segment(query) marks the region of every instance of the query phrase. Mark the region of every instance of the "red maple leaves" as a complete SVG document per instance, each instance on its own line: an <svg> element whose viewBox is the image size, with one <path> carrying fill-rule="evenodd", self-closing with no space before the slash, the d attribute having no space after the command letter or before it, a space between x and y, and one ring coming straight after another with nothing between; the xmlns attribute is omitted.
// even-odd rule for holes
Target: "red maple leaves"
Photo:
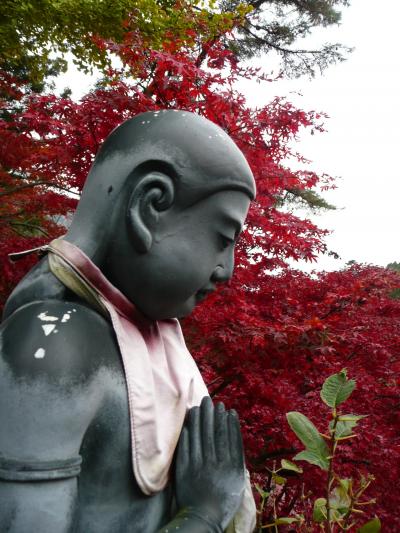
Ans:
<svg viewBox="0 0 400 533"><path fill-rule="evenodd" d="M399 496L389 488L396 485L400 472L400 422L397 405L400 399L399 377L400 359L400 301L391 297L392 291L400 286L400 274L382 268L357 265L339 272L323 273L314 278L300 272L288 270L278 275L251 276L251 269L241 269L231 286L213 297L213 301L207 302L185 324L189 339L217 398L238 409L241 416L249 462L260 484L268 474L266 467L271 468L274 460L292 457L299 445L288 430L284 414L292 409L303 412L319 426L324 418L320 405L319 390L325 378L346 366L352 376L357 377L357 389L351 400L350 411L369 415L361 424L360 437L344 446L340 468L343 476L354 474L356 469L374 474L376 479L369 493L379 502L371 513L377 513L384 522L387 531L397 531L398 521L395 511ZM305 469L306 488L318 495L319 470L310 467ZM299 487L299 481L288 492L292 497Z"/></svg>

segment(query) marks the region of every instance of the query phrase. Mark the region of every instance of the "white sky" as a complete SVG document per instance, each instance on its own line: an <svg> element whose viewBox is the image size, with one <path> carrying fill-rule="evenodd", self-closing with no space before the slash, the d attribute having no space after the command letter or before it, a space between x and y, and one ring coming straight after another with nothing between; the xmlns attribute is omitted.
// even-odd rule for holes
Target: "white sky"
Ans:
<svg viewBox="0 0 400 533"><path fill-rule="evenodd" d="M278 82L267 87L268 94L250 92L252 103L268 102L275 95L287 95L289 100L306 110L325 111L330 117L326 124L328 132L314 136L306 135L301 136L297 147L298 151L313 161L312 168L342 178L337 181L337 189L324 195L329 201L341 209L312 217L319 226L334 230L327 240L328 247L340 254L342 261L322 256L312 268L323 269L338 269L351 259L385 266L392 261L400 261L400 171L398 157L400 150L400 56L399 35L400 3L395 0L382 0L378 3L370 0L352 0L352 5L343 11L342 25L336 28L321 31L319 37L334 42L339 42L356 48L346 62L328 68L323 76L310 81L305 79ZM301 91L302 97L290 94L291 91Z"/></svg>
<svg viewBox="0 0 400 533"><path fill-rule="evenodd" d="M296 149L314 162L311 168L342 178L337 183L338 188L325 194L325 198L341 209L312 218L320 226L334 231L327 239L328 248L337 252L343 259L337 260L322 256L317 263L305 269L339 269L350 259L384 266L391 261L400 261L400 175L400 167L397 158L400 151L400 56L399 35L400 3L395 0L352 0L352 5L343 11L342 25L337 28L321 30L316 38L303 42L311 47L318 40L339 42L356 48L346 62L328 68L322 76L310 81L305 78L268 84L261 91L259 86L242 85L242 89L248 97L250 105L266 103L275 95L284 96L303 109L327 112L330 118L326 123L328 131L323 134L301 136ZM57 86L69 85L78 97L85 89L81 75L70 74L58 81ZM255 63L270 71L269 58L259 58ZM303 93L300 98L293 91Z"/></svg>

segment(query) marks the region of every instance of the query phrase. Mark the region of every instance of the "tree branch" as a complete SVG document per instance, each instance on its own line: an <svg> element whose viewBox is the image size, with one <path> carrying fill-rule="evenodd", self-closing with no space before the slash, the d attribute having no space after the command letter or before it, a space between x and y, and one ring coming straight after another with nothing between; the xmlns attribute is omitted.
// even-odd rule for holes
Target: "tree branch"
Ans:
<svg viewBox="0 0 400 533"><path fill-rule="evenodd" d="M37 186L43 185L47 185L48 187L52 187L70 193L72 193L72 189L69 189L65 187L45 181L38 181L36 182L27 184L4 191L0 191L0 197L5 196L6 196L19 192L24 189L33 188Z"/></svg>
<svg viewBox="0 0 400 533"><path fill-rule="evenodd" d="M248 26L242 26L242 30L247 33L257 41L261 44L263 44L275 49L285 54L291 54L296 55L305 54L316 55L322 52L319 50L314 50L298 49L294 50L289 48L285 48L264 38L254 33L250 30Z"/></svg>
<svg viewBox="0 0 400 533"><path fill-rule="evenodd" d="M20 226L25 227L36 230L40 232L47 237L51 237L50 236L47 231L46 231L38 225L27 223L15 221L11 221L10 224L12 226Z"/></svg>

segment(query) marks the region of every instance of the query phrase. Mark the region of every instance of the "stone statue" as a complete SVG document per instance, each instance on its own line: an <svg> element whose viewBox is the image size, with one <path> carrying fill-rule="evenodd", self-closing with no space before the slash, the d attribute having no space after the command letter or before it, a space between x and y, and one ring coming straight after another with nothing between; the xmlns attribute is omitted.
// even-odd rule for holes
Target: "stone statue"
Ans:
<svg viewBox="0 0 400 533"><path fill-rule="evenodd" d="M150 533L175 531L199 533L230 531L250 533L254 526L254 502L248 493L239 425L236 412L225 410L223 404L213 405L197 368L185 346L177 318L185 317L220 283L232 277L234 245L255 194L254 179L244 156L223 130L198 115L180 111L157 111L142 114L116 128L101 147L89 174L73 222L66 235L37 250L44 257L17 286L6 304L0 339L0 532Z"/></svg>

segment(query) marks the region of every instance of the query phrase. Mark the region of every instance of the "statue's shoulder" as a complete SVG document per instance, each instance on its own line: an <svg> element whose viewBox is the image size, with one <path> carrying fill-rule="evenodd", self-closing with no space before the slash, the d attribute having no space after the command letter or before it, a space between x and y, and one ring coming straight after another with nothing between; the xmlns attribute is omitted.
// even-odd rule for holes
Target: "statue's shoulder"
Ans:
<svg viewBox="0 0 400 533"><path fill-rule="evenodd" d="M21 307L15 311L2 323L0 331L0 360L15 374L33 379L37 376L54 380L71 381L89 379L118 352L112 325L97 312L83 304L73 302L54 300L32 302Z"/></svg>
<svg viewBox="0 0 400 533"><path fill-rule="evenodd" d="M68 465L73 458L77 458L85 433L103 404L110 388L106 365L111 353L115 353L116 349L112 331L107 321L93 310L79 303L50 300L32 302L14 311L3 323L0 330L0 427L7 429L0 433L0 480L2 471L1 459L19 461L23 469L37 471L42 461L56 460L57 465ZM53 479L58 471L58 466L45 477L39 479ZM7 470L7 476L15 475ZM42 471L49 470L48 464Z"/></svg>

